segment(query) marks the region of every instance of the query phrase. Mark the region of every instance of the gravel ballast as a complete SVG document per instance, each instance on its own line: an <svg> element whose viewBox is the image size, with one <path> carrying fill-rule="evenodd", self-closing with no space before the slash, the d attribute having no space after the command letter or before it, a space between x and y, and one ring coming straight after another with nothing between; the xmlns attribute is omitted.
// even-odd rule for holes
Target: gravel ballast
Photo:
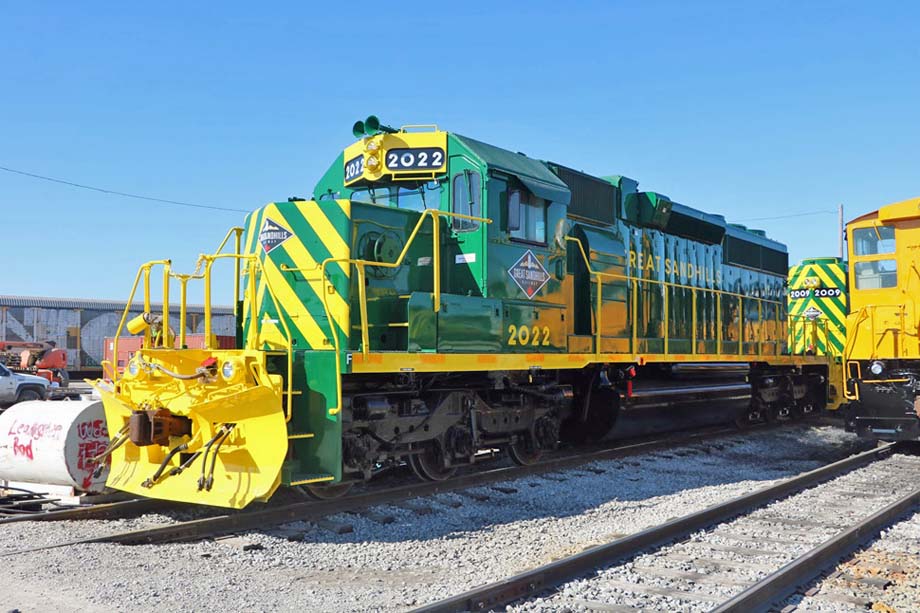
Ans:
<svg viewBox="0 0 920 613"><path fill-rule="evenodd" d="M631 533L724 501L854 453L859 444L854 437L832 426L794 426L781 429L758 431L590 465L603 473L580 469L505 483L502 492L487 486L470 491L490 497L484 501L459 493L443 494L418 501L418 509L390 505L373 508L373 516L345 514L328 519L352 527L352 532L339 534L329 527L300 522L222 540L130 547L104 544L69 546L0 558L0 598L3 608L30 611L112 610L153 611L184 609L198 611L320 610L325 611L403 611L536 566L623 534ZM167 512L126 520L10 524L0 528L0 554L175 521Z"/></svg>

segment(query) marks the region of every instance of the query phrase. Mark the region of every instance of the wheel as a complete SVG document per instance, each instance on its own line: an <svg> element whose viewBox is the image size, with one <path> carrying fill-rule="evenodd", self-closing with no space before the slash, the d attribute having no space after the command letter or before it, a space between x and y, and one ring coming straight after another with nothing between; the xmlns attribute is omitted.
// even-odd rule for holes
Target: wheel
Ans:
<svg viewBox="0 0 920 613"><path fill-rule="evenodd" d="M42 400L42 396L36 391L32 389L26 389L19 392L16 399L16 403L35 400Z"/></svg>
<svg viewBox="0 0 920 613"><path fill-rule="evenodd" d="M507 447L510 458L516 464L520 466L525 466L534 464L539 460L542 455L542 450L533 444L533 440L530 434L520 436L512 443Z"/></svg>
<svg viewBox="0 0 920 613"><path fill-rule="evenodd" d="M59 384L61 388L65 388L69 386L70 379L68 371L64 370L61 370L57 373L60 379L60 383Z"/></svg>
<svg viewBox="0 0 920 613"><path fill-rule="evenodd" d="M299 486L303 492L312 498L319 500L326 500L335 499L345 495L352 487L353 483L339 483L335 484L325 484L307 485Z"/></svg>
<svg viewBox="0 0 920 613"><path fill-rule="evenodd" d="M425 446L420 453L414 454L409 456L408 461L410 467L415 475L421 479L427 481L443 481L453 476L457 472L457 467L445 467L443 460L443 453L441 445L435 442Z"/></svg>

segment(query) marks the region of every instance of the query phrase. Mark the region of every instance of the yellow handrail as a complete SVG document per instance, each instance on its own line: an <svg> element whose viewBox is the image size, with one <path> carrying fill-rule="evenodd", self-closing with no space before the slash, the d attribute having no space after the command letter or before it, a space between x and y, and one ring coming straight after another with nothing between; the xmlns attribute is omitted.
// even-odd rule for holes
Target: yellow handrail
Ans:
<svg viewBox="0 0 920 613"><path fill-rule="evenodd" d="M112 381L114 385L118 380L118 350L119 340L134 300L135 295L142 276L145 281L145 295L144 300L145 312L150 312L149 279L150 271L153 266L160 265L169 265L170 260L155 260L146 263L140 266L136 275L129 297L127 301L113 341L113 356L115 367L115 372ZM149 347L149 327L145 332L144 347ZM168 319L166 323L168 328Z"/></svg>
<svg viewBox="0 0 920 613"><path fill-rule="evenodd" d="M332 322L334 321L327 301L328 287L334 292L337 291L327 276L327 267L333 263L343 263L355 266L358 274L359 308L361 320L362 354L367 357L369 350L369 332L368 328L365 283L366 266L386 268L397 268L401 265L420 230L426 217L431 217L432 225L433 311L440 312L440 217L456 218L490 224L492 219L433 209L425 209L421 214L415 226L407 239L403 249L393 262L381 262L362 259L344 258L327 258L316 266L309 268L297 268L281 264L280 269L285 272L315 272L318 268L323 283L322 302L327 319L330 323L330 329L335 356L336 376L336 406L328 410L328 415L336 415L341 411L342 399L340 342Z"/></svg>
<svg viewBox="0 0 920 613"><path fill-rule="evenodd" d="M593 270L582 241L577 237L566 236L564 240L576 243L589 274L594 276L598 286L598 296L600 296L602 285L601 278L617 279L629 282L632 286L632 351L638 353L637 343L638 293L638 283L652 283L665 287L664 308L665 312L664 325L664 352L667 353L669 346L669 323L670 315L668 311L669 295L668 288L690 289L693 297L693 314L692 318L693 332L692 336L693 348L692 353L695 353L696 313L695 297L697 292L714 293L717 298L717 312L721 321L721 295L739 298L739 355L743 353L744 319L743 305L744 295L724 290L699 287L666 281L638 277L616 273L602 272ZM595 332L596 342L595 353L600 355L601 329L601 301L598 297L596 306L595 321L597 328ZM783 301L764 298L755 298L747 297L748 300L757 300L759 312L761 303L784 305ZM717 326L717 346L721 350L721 326Z"/></svg>

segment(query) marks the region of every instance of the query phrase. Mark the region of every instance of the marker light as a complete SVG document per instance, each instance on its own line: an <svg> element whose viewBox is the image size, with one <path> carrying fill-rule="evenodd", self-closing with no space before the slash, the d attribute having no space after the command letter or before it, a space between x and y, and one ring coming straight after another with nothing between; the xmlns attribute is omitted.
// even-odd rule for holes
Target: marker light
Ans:
<svg viewBox="0 0 920 613"><path fill-rule="evenodd" d="M870 364L869 370L872 374L876 376L880 376L884 371L885 367L883 362L879 361L875 361Z"/></svg>

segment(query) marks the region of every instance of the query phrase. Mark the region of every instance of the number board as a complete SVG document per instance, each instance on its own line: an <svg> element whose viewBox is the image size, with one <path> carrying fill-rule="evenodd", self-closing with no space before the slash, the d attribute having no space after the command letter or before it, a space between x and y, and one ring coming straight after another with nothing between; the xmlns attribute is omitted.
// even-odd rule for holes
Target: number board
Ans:
<svg viewBox="0 0 920 613"><path fill-rule="evenodd" d="M387 170L394 171L421 170L439 170L444 166L446 159L444 149L436 147L426 147L424 148L411 148L391 149L386 152L385 163Z"/></svg>
<svg viewBox="0 0 920 613"><path fill-rule="evenodd" d="M364 168L364 155L362 154L353 158L345 163L345 182L350 182L362 176Z"/></svg>
<svg viewBox="0 0 920 613"><path fill-rule="evenodd" d="M817 298L824 298L839 297L842 295L842 291L838 288L812 288L810 289L797 289L789 291L790 298L795 300L807 298L813 295Z"/></svg>

